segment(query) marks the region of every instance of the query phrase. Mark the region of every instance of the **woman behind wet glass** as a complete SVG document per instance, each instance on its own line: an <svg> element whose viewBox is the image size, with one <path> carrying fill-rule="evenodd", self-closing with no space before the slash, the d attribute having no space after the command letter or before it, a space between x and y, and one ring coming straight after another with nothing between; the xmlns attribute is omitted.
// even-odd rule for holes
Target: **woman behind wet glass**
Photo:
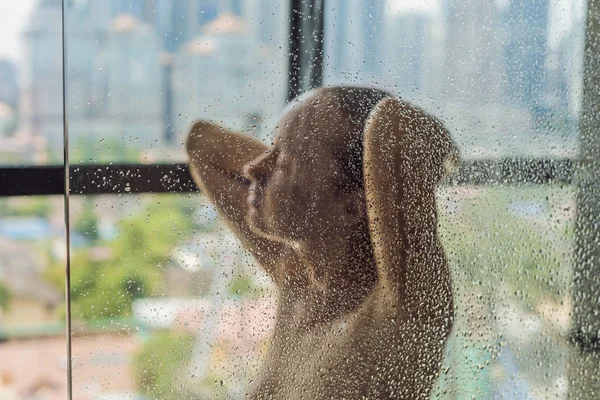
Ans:
<svg viewBox="0 0 600 400"><path fill-rule="evenodd" d="M379 90L344 87L316 89L291 104L276 128L274 145L269 147L248 137L207 122L198 122L192 127L187 144L192 174L199 187L215 204L234 232L276 283L279 296L277 318L269 352L259 375L248 390L248 398L257 399L370 399L427 398L438 373L445 343L451 329L453 312L450 276L445 256L437 235L437 217L434 190L444 171L444 163L457 155L448 133L438 121L422 111Z"/></svg>

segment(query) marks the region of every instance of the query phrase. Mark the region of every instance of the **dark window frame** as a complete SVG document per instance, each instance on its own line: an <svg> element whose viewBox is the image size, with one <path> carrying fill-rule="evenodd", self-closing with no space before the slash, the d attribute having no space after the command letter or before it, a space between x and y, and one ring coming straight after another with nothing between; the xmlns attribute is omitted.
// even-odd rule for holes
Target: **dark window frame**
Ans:
<svg viewBox="0 0 600 400"><path fill-rule="evenodd" d="M177 193L198 191L185 162L175 164L129 164L93 165L89 164L70 166L70 195L85 195L143 193ZM456 171L443 183L449 185L564 184L572 184L574 180L575 162L571 159L537 159L507 158L506 159L464 160ZM64 166L24 166L0 168L0 197L58 195L64 195L65 185Z"/></svg>

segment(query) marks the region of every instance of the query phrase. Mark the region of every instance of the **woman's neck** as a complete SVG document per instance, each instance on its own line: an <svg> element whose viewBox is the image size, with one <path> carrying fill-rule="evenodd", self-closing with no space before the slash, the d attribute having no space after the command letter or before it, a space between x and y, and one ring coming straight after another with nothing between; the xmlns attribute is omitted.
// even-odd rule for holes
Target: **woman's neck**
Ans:
<svg viewBox="0 0 600 400"><path fill-rule="evenodd" d="M357 230L344 235L324 235L317 240L299 245L296 250L309 275L309 292L306 297L307 306L313 308L309 311L318 316L317 319L323 322L333 319L350 311L363 301L370 292L377 280L377 272L368 230Z"/></svg>

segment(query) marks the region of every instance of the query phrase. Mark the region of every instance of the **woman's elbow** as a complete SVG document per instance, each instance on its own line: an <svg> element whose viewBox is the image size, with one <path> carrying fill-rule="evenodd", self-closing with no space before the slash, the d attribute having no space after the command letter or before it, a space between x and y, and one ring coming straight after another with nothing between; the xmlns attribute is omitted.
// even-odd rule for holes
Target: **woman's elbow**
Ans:
<svg viewBox="0 0 600 400"><path fill-rule="evenodd" d="M196 121L192 126L189 131L186 141L186 152L190 160L196 159L202 155L201 149L204 148L203 143L207 140L206 134L209 130L209 124L204 121Z"/></svg>

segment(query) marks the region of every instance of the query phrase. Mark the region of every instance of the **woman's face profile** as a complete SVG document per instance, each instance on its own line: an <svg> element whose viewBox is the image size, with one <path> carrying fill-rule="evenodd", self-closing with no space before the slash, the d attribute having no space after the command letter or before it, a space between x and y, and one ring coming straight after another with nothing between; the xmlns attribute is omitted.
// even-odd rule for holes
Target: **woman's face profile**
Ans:
<svg viewBox="0 0 600 400"><path fill-rule="evenodd" d="M284 115L276 130L276 138L273 145L269 150L246 165L245 169L246 177L251 181L248 199L248 220L252 228L259 233L281 241L301 241L333 233L348 226L349 220L357 217L348 212L349 202L356 201L355 196L338 197L338 186L343 173L335 157L335 150L344 146L346 133L351 127L327 100L315 94Z"/></svg>

